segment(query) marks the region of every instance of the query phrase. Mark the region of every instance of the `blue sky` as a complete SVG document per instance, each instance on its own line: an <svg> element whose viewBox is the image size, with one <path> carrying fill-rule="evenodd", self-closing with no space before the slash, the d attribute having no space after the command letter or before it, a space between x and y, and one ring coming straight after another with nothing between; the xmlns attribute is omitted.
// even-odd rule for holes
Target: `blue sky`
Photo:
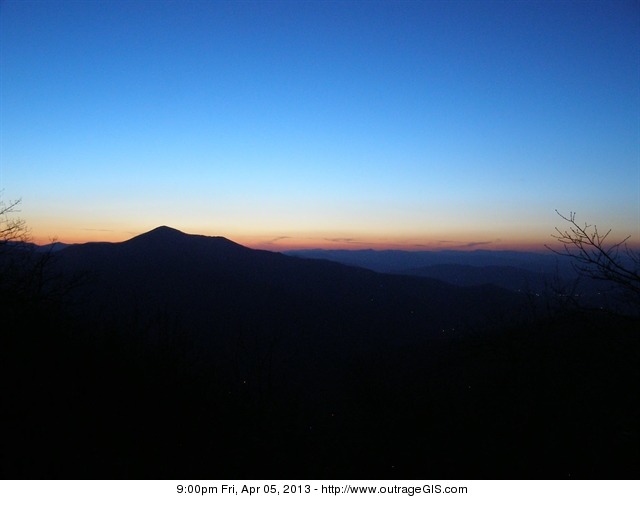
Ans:
<svg viewBox="0 0 640 512"><path fill-rule="evenodd" d="M447 248L482 242L485 248L535 247L545 244L559 221L553 209L578 211L578 218L640 240L640 5L637 1L587 2L178 2L147 1L91 2L4 1L0 5L0 184L4 200L22 198L21 213L38 240L122 240L163 223L188 232L225 236L254 247L280 249L305 246Z"/></svg>

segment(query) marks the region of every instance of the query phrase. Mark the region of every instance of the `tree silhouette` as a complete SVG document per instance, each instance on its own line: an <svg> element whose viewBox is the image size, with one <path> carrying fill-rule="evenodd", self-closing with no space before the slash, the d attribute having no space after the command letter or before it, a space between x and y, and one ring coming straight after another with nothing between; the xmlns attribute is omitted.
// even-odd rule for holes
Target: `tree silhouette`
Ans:
<svg viewBox="0 0 640 512"><path fill-rule="evenodd" d="M0 201L0 288L2 292L4 301L13 301L19 296L23 296L25 291L28 261L32 258L28 249L29 233L25 221L12 215L17 212L21 199L7 202Z"/></svg>
<svg viewBox="0 0 640 512"><path fill-rule="evenodd" d="M21 199L6 202L0 201L0 286L1 302L6 311L29 308L35 305L57 302L80 284L82 280L80 275L66 276L55 268L53 244L44 248L31 243L30 231L25 221L17 215Z"/></svg>
<svg viewBox="0 0 640 512"><path fill-rule="evenodd" d="M625 293L626 298L640 308L640 253L631 249L627 243L629 236L618 242L609 242L610 229L602 235L598 230L597 226L588 224L580 225L576 220L576 213L571 211L567 217L556 210L556 213L570 225L565 229L555 228L556 234L550 235L563 245L562 249L558 250L546 245L547 248L556 254L570 258L573 267L579 275L598 280L609 282L614 284Z"/></svg>
<svg viewBox="0 0 640 512"><path fill-rule="evenodd" d="M22 219L16 217L12 217L11 214L16 213L21 200L20 199L7 202L0 201L0 248L3 248L12 243L27 242L29 239L28 230L26 226L26 222Z"/></svg>

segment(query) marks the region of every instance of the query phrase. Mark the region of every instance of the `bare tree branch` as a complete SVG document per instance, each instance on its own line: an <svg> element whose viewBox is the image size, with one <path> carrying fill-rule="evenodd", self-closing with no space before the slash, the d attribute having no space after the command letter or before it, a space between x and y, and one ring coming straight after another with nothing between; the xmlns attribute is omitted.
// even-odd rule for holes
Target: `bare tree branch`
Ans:
<svg viewBox="0 0 640 512"><path fill-rule="evenodd" d="M580 275L595 279L614 283L629 294L631 300L640 304L640 254L630 249L627 244L629 236L618 242L610 243L606 241L612 230L601 235L596 225L583 224L577 224L575 212L570 212L567 217L556 210L557 214L570 225L566 229L555 228L556 234L550 235L563 245L561 251L545 245L550 250L556 254L571 258L573 267Z"/></svg>
<svg viewBox="0 0 640 512"><path fill-rule="evenodd" d="M5 203L0 199L0 308L24 308L26 304L59 303L85 281L85 275L64 275L62 271L56 268L53 244L46 248L39 247L32 243L30 233L25 221L17 216L21 200L15 200Z"/></svg>
<svg viewBox="0 0 640 512"><path fill-rule="evenodd" d="M24 220L17 217L13 217L10 215L19 212L18 207L21 203L20 199L5 203L0 200L0 246L12 243L25 243L30 240L29 231Z"/></svg>

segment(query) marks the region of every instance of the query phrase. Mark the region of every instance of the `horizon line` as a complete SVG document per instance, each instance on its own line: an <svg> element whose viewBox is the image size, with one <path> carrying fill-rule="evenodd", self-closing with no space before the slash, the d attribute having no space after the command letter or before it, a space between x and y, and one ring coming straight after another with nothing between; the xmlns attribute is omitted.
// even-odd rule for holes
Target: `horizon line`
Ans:
<svg viewBox="0 0 640 512"><path fill-rule="evenodd" d="M329 250L360 251L364 250L373 251L437 252L448 251L470 252L483 250L493 252L503 251L544 253L551 252L547 245L554 245L555 240L551 239L546 242L535 240L526 240L510 241L498 238L493 240L481 239L464 241L438 238L432 241L425 237L418 240L414 237L368 237L364 236L359 238L339 236L334 237L315 235L282 235L278 236L256 235L221 235L193 232L164 225L160 225L153 228L140 231L99 228L78 228L74 230L77 235L57 236L32 236L31 242L39 246L44 246L56 243L71 245L90 243L121 243L163 227L169 228L188 235L214 237L222 237L249 248L257 250L265 250L273 252ZM92 233L94 236L77 236L79 232ZM108 234L112 236L95 236L95 234Z"/></svg>

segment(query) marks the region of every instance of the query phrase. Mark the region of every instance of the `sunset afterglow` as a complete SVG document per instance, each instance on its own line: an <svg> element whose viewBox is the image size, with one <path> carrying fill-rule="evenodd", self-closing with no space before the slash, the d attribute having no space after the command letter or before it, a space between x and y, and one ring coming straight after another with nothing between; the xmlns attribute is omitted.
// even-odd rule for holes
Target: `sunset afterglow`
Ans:
<svg viewBox="0 0 640 512"><path fill-rule="evenodd" d="M36 242L122 241L163 224L186 232L222 236L252 247L273 250L298 248L507 249L543 249L559 220L554 210L578 212L578 219L612 229L614 237L640 240L640 24L637 4L622 2L192 2L6 2L0 8L1 74L0 190L4 201L21 198L20 211Z"/></svg>

